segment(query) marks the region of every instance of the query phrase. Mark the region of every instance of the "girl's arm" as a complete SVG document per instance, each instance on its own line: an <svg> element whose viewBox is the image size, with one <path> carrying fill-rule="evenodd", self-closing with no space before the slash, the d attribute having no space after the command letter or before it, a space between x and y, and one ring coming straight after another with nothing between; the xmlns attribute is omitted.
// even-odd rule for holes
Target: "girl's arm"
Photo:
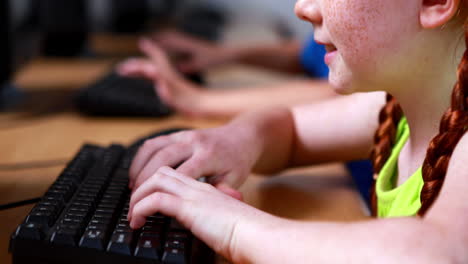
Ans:
<svg viewBox="0 0 468 264"><path fill-rule="evenodd" d="M255 168L257 172L266 173L277 172L273 169L283 169L288 167L337 161L344 161L368 158L373 144L373 137L378 125L378 115L385 102L385 93L379 92L372 93L361 93L345 96L339 96L316 103L292 108L290 119L278 120L281 125L290 123L293 128L291 131L290 142L284 141L279 138L269 140L273 142L280 142L291 146L291 152L283 162L284 166L280 167L273 166L273 162L268 162L270 156L279 155L275 153L265 153L258 162Z"/></svg>
<svg viewBox="0 0 468 264"><path fill-rule="evenodd" d="M238 226L231 247L238 258L234 261L240 263L468 263L468 202L468 150L468 132L457 146L450 162L443 188L437 200L424 218L412 217L376 220L354 223L310 223L291 221L267 216L261 221L244 222L243 226Z"/></svg>
<svg viewBox="0 0 468 264"><path fill-rule="evenodd" d="M252 170L259 173L273 173L294 166L311 163L338 161L367 158L372 144L373 131L377 126L377 115L385 100L383 93L371 93L337 97L314 105L299 107L292 111L286 108L266 109L244 114L222 127L203 130L187 131L149 140L139 150L130 169L130 180L137 187L153 175L159 167L178 165L177 172L196 178L209 175L214 184L223 182L235 187L240 186Z"/></svg>
<svg viewBox="0 0 468 264"><path fill-rule="evenodd" d="M424 218L410 217L376 220L352 223L316 223L300 222L283 219L264 213L222 193L212 186L198 182L169 168L162 168L141 188L135 191L132 196L130 214L130 225L135 228L144 225L144 218L158 211L175 217L217 252L235 263L468 263L468 206L466 202L468 198L468 134L458 145L452 157L445 183L440 196Z"/></svg>

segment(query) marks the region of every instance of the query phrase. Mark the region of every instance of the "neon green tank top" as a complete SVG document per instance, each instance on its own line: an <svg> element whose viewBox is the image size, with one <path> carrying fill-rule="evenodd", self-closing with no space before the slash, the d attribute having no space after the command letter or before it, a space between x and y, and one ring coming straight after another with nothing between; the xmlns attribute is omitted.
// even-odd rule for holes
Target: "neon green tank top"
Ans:
<svg viewBox="0 0 468 264"><path fill-rule="evenodd" d="M404 183L397 187L396 187L398 176L398 157L404 145L407 141L410 133L406 118L404 116L400 121L398 126L396 138L396 143L389 158L381 170L377 179L375 187L376 189L378 211L377 216L381 218L392 217L412 216L416 215L421 206L420 198L421 190L424 184L421 167L409 178Z"/></svg>

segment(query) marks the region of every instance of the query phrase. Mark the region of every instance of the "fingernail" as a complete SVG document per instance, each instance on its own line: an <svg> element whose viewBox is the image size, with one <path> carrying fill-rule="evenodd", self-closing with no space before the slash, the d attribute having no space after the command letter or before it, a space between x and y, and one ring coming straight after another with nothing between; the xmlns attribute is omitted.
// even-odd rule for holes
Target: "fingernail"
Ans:
<svg viewBox="0 0 468 264"><path fill-rule="evenodd" d="M141 38L139 42L142 47L148 47L149 43L149 40L146 38Z"/></svg>
<svg viewBox="0 0 468 264"><path fill-rule="evenodd" d="M138 222L141 222L137 220L139 219L135 219L135 220L130 222L130 227L133 229L138 229L141 225L142 224Z"/></svg>

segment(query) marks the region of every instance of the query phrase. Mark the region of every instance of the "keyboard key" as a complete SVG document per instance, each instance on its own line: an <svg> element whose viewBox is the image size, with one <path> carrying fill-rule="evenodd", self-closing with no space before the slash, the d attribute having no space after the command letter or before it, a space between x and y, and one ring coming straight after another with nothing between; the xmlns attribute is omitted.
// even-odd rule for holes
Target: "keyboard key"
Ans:
<svg viewBox="0 0 468 264"><path fill-rule="evenodd" d="M87 229L82 237L80 241L80 247L93 248L99 250L104 250L105 248L105 236L106 238L105 230L101 229L102 230L96 229Z"/></svg>
<svg viewBox="0 0 468 264"><path fill-rule="evenodd" d="M51 238L51 242L55 244L65 245L70 246L76 246L77 242L79 238L79 232L77 229L69 228L60 228L53 233Z"/></svg>
<svg viewBox="0 0 468 264"><path fill-rule="evenodd" d="M186 248L186 242L188 241L181 239L175 239L171 238L173 239L168 239L165 245L166 248L171 248L182 249L182 250Z"/></svg>
<svg viewBox="0 0 468 264"><path fill-rule="evenodd" d="M187 256L186 258L185 250L181 249L173 248L165 248L164 251L162 259L163 263L168 264L183 264L188 263Z"/></svg>
<svg viewBox="0 0 468 264"><path fill-rule="evenodd" d="M40 224L44 226L51 226L53 223L54 218L52 213L51 212L37 211L32 211L25 221L28 223L35 223Z"/></svg>
<svg viewBox="0 0 468 264"><path fill-rule="evenodd" d="M125 255L132 255L133 232L114 232L108 246L107 251L115 253Z"/></svg>
<svg viewBox="0 0 468 264"><path fill-rule="evenodd" d="M186 232L169 232L167 235L167 239L178 239L187 240L191 237L190 233Z"/></svg>
<svg viewBox="0 0 468 264"><path fill-rule="evenodd" d="M178 230L182 231L187 230L186 228L175 219L172 219L170 225L170 229L173 230Z"/></svg>
<svg viewBox="0 0 468 264"><path fill-rule="evenodd" d="M44 234L42 231L42 225L37 223L26 223L21 225L20 225L15 232L15 236L19 238L25 239L38 240L43 240L44 238Z"/></svg>
<svg viewBox="0 0 468 264"><path fill-rule="evenodd" d="M151 237L143 235L139 238L139 239L135 252L135 256L145 258L156 260L160 260L160 253L162 250L161 238L159 237Z"/></svg>

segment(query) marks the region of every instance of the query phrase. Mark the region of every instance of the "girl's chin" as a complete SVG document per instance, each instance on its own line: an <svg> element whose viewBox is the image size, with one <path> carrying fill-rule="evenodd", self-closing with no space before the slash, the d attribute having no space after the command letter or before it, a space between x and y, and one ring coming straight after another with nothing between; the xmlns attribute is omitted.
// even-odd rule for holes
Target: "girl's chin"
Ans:
<svg viewBox="0 0 468 264"><path fill-rule="evenodd" d="M352 86L349 82L345 82L342 80L334 78L330 75L329 82L330 85L333 90L338 94L346 95L355 92Z"/></svg>
<svg viewBox="0 0 468 264"><path fill-rule="evenodd" d="M344 95L348 95L354 93L355 91L349 88L339 87L338 88L334 88L334 90L337 94Z"/></svg>

